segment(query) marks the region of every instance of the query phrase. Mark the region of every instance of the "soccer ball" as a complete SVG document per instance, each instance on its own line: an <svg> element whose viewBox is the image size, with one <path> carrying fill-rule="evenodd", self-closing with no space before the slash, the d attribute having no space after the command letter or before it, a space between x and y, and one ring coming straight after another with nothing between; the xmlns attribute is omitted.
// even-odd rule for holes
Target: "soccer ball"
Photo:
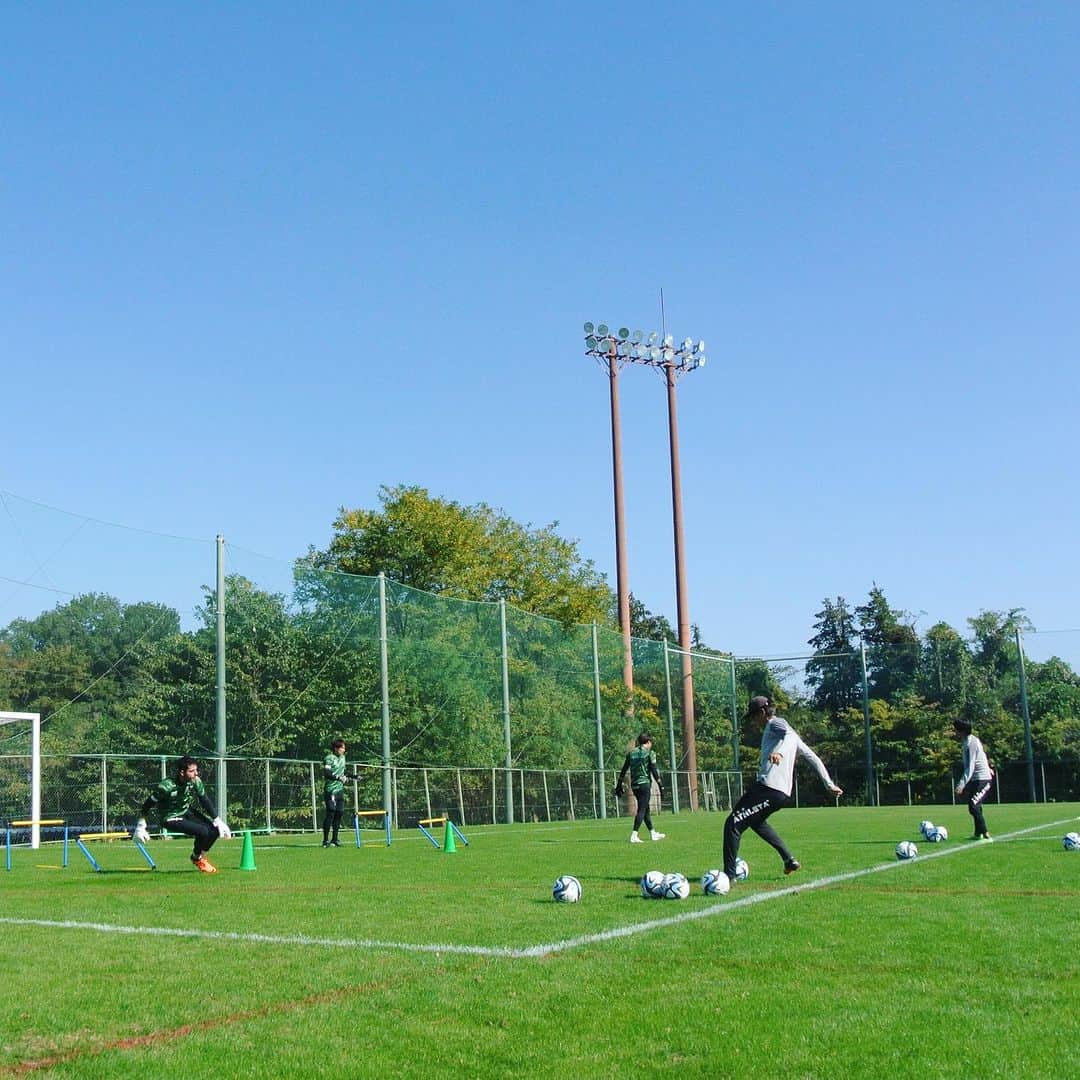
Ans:
<svg viewBox="0 0 1080 1080"><path fill-rule="evenodd" d="M562 875L554 883L552 893L554 900L565 903L574 903L580 900L582 892L581 884L576 877L569 875Z"/></svg>
<svg viewBox="0 0 1080 1080"><path fill-rule="evenodd" d="M690 890L689 882L683 874L675 872L664 875L661 894L663 899L684 899L688 897Z"/></svg>
<svg viewBox="0 0 1080 1080"><path fill-rule="evenodd" d="M1074 832L1068 832L1063 838L1062 843L1065 850L1070 851L1075 851L1080 850L1080 833Z"/></svg>
<svg viewBox="0 0 1080 1080"><path fill-rule="evenodd" d="M703 893L714 896L727 894L730 890L730 881L725 873L718 869L709 869L703 875L701 881Z"/></svg>
<svg viewBox="0 0 1080 1080"><path fill-rule="evenodd" d="M736 859L734 881L743 882L747 880L750 874L750 869L746 861L741 857Z"/></svg>
<svg viewBox="0 0 1080 1080"><path fill-rule="evenodd" d="M641 878L640 885L642 896L646 898L661 898L665 876L663 872L656 870L649 871Z"/></svg>
<svg viewBox="0 0 1080 1080"><path fill-rule="evenodd" d="M933 843L939 843L948 840L948 829L944 826L934 826L926 835L926 839Z"/></svg>
<svg viewBox="0 0 1080 1080"><path fill-rule="evenodd" d="M928 820L924 820L920 823L919 830L922 836L929 838L931 833L935 828L934 824Z"/></svg>
<svg viewBox="0 0 1080 1080"><path fill-rule="evenodd" d="M896 857L900 860L907 860L914 859L918 854L917 845L913 842L905 840L900 842L896 848Z"/></svg>

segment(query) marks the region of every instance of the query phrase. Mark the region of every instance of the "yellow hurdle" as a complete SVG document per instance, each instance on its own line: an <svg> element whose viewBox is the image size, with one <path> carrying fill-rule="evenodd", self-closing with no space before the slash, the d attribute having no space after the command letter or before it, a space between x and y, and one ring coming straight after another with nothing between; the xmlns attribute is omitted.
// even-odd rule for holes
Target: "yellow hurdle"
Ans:
<svg viewBox="0 0 1080 1080"><path fill-rule="evenodd" d="M359 849L362 845L360 825L360 817L374 817L383 816L384 820L385 830L386 846L389 847L391 843L391 830L390 815L385 809L377 810L354 811L354 827L356 846Z"/></svg>
<svg viewBox="0 0 1080 1080"><path fill-rule="evenodd" d="M6 855L6 870L10 871L12 867L11 853L12 849L12 841L11 832L12 828L23 828L37 826L64 826L62 864L61 868L66 868L68 864L68 844L69 840L67 823L65 819L26 819L8 822L6 829L5 851Z"/></svg>
<svg viewBox="0 0 1080 1080"><path fill-rule="evenodd" d="M95 858L84 841L116 840L121 839L126 840L130 838L136 848L147 863L150 870L156 869L156 864L142 843L125 831L113 831L115 832L84 833L76 837L76 844L88 861L95 872L103 872L103 868Z"/></svg>

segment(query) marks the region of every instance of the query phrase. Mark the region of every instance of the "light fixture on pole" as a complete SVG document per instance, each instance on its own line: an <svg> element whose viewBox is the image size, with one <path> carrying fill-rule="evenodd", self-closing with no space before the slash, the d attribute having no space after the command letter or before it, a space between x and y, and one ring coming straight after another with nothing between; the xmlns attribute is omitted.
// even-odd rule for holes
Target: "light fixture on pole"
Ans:
<svg viewBox="0 0 1080 1080"><path fill-rule="evenodd" d="M615 525L617 595L620 627L623 641L623 681L627 693L628 711L633 711L633 663L630 627L630 612L622 464L621 431L618 379L620 367L627 361L626 345L631 332L624 327L613 333L606 324L586 322L584 326L586 355L593 357L605 368L609 381Z"/></svg>
<svg viewBox="0 0 1080 1080"><path fill-rule="evenodd" d="M678 637L681 659L683 714L683 768L687 771L691 810L698 809L696 741L693 685L691 629L686 574L676 392L677 379L706 364L705 341L687 338L677 345L673 336L634 331L623 338L621 329L615 351L623 350L624 361L652 367L663 373L667 392L677 604Z"/></svg>

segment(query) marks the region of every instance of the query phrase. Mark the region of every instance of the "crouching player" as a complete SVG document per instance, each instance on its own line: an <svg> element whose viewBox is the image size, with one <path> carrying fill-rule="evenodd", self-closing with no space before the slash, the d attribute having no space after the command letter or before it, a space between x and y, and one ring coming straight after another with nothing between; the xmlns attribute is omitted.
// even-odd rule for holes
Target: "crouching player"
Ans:
<svg viewBox="0 0 1080 1080"><path fill-rule="evenodd" d="M149 840L146 818L153 810L165 830L190 836L195 840L191 860L200 872L211 874L218 872L206 856L219 837L231 838L231 832L225 822L217 816L200 777L197 760L187 755L177 760L173 777L164 779L155 787L142 805L140 816L132 833L133 838L143 843Z"/></svg>

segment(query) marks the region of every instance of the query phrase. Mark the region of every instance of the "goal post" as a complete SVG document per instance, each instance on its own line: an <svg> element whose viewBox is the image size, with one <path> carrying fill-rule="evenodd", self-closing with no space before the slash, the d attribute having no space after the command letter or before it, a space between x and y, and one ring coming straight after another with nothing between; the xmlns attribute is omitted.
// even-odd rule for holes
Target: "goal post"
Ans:
<svg viewBox="0 0 1080 1080"><path fill-rule="evenodd" d="M31 822L31 849L38 849L40 845L41 789L40 713L5 712L0 710L0 725L11 723L29 723L31 727L31 802L29 818Z"/></svg>

